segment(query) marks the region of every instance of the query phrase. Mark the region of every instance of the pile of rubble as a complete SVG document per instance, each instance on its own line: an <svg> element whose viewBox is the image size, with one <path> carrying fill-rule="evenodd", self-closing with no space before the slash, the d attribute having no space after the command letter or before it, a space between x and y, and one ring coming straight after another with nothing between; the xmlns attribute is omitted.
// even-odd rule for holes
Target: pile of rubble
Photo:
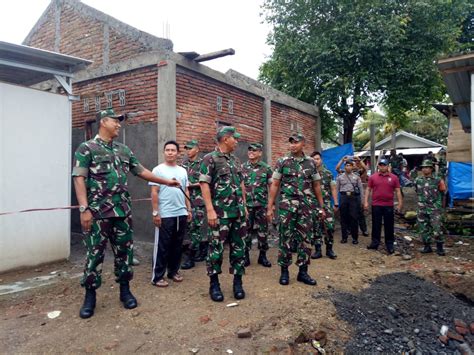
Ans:
<svg viewBox="0 0 474 355"><path fill-rule="evenodd" d="M395 353L406 352L414 354L436 352L469 354L474 343L474 309L454 296L431 283L409 273L397 273L382 276L375 280L370 287L357 294L342 293L331 296L336 307L339 317L352 325L356 333L346 345L346 353L374 352Z"/></svg>

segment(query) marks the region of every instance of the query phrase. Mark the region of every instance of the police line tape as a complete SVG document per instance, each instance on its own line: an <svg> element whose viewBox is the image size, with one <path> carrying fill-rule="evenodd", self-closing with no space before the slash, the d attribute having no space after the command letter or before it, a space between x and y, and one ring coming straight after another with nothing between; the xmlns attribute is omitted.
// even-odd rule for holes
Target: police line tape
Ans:
<svg viewBox="0 0 474 355"><path fill-rule="evenodd" d="M49 208L37 208L21 210L18 211L0 212L0 216L24 213L33 212L51 211L58 210L70 210L77 209L81 206L78 205L74 205L76 206L55 207ZM131 202L151 201L151 198L142 198L138 199L132 199Z"/></svg>

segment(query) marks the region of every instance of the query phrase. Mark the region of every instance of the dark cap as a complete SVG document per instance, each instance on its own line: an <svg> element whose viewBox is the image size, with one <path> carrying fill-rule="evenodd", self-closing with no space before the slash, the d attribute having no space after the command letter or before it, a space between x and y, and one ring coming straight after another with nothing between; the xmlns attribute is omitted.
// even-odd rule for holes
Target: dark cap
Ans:
<svg viewBox="0 0 474 355"><path fill-rule="evenodd" d="M219 128L216 135L216 138L219 139L228 135L232 135L235 138L240 138L241 134L236 132L236 131L235 127L231 126L224 126L220 128Z"/></svg>
<svg viewBox="0 0 474 355"><path fill-rule="evenodd" d="M263 146L261 143L250 143L248 149L251 150L249 149L258 150L262 150Z"/></svg>
<svg viewBox="0 0 474 355"><path fill-rule="evenodd" d="M347 164L352 165L354 164L354 161L351 159L349 159L345 161L345 165L349 165Z"/></svg>
<svg viewBox="0 0 474 355"><path fill-rule="evenodd" d="M434 168L433 161L430 159L425 159L420 166L421 168L426 167Z"/></svg>
<svg viewBox="0 0 474 355"><path fill-rule="evenodd" d="M118 119L119 121L123 121L125 117L124 115L116 115L113 109L105 109L107 110L102 110L96 113L96 120L97 122L104 118L108 117L109 118Z"/></svg>
<svg viewBox="0 0 474 355"><path fill-rule="evenodd" d="M198 146L198 141L195 139L193 139L185 143L184 147L187 148L191 149L197 146Z"/></svg>
<svg viewBox="0 0 474 355"><path fill-rule="evenodd" d="M388 165L389 163L387 159L383 158L379 161L379 163L377 164L382 165Z"/></svg>
<svg viewBox="0 0 474 355"><path fill-rule="evenodd" d="M290 143L292 140L297 142L304 141L305 141L305 138L303 134L301 133L294 133L296 134L292 134L289 138Z"/></svg>

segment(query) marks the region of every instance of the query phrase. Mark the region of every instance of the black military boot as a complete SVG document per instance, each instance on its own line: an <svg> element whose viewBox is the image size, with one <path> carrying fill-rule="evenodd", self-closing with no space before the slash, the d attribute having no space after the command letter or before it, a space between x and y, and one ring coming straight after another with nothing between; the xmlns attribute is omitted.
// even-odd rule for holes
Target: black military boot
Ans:
<svg viewBox="0 0 474 355"><path fill-rule="evenodd" d="M214 274L210 276L210 286L209 293L212 300L216 302L221 302L224 300L224 296L221 290L219 281L218 276L217 274Z"/></svg>
<svg viewBox="0 0 474 355"><path fill-rule="evenodd" d="M86 319L92 317L94 313L94 311L96 304L96 290L94 289L86 289L85 297L84 302L80 310L80 314L79 314L81 318Z"/></svg>
<svg viewBox="0 0 474 355"><path fill-rule="evenodd" d="M436 251L439 256L444 256L446 255L443 245L445 244L442 242L438 242L436 243L437 247L437 251Z"/></svg>
<svg viewBox="0 0 474 355"><path fill-rule="evenodd" d="M193 261L197 262L201 262L206 260L208 249L209 242L201 242L199 246L199 252L196 252L196 254L193 259Z"/></svg>
<svg viewBox="0 0 474 355"><path fill-rule="evenodd" d="M420 249L420 252L424 254L430 253L434 252L433 251L430 244L429 243L425 243L423 249Z"/></svg>
<svg viewBox="0 0 474 355"><path fill-rule="evenodd" d="M195 258L196 252L195 250L188 250L187 252L183 254L185 260L181 265L181 269L185 270L193 268L195 265L194 256Z"/></svg>
<svg viewBox="0 0 474 355"><path fill-rule="evenodd" d="M121 282L120 285L120 300L123 304L124 308L128 309L132 309L137 307L137 301L136 299L131 292L129 286L129 282L127 281L125 282Z"/></svg>
<svg viewBox="0 0 474 355"><path fill-rule="evenodd" d="M310 275L307 273L308 269L308 267L307 265L304 265L300 266L298 275L297 276L297 281L302 282L308 285L315 285L317 284L316 280L312 279Z"/></svg>
<svg viewBox="0 0 474 355"><path fill-rule="evenodd" d="M322 245L319 244L315 245L315 250L313 254L311 255L311 259L317 259L322 258L321 246Z"/></svg>
<svg viewBox="0 0 474 355"><path fill-rule="evenodd" d="M259 255L258 260L258 264L259 264L265 267L270 267L272 266L271 262L267 259L266 255L266 251L262 250L261 249Z"/></svg>
<svg viewBox="0 0 474 355"><path fill-rule="evenodd" d="M279 281L280 284L283 285L288 285L289 283L289 274L288 267L284 266L281 266L281 275Z"/></svg>
<svg viewBox="0 0 474 355"><path fill-rule="evenodd" d="M333 244L331 243L327 243L326 246L326 256L327 256L331 259L336 259L337 257L337 256L333 250Z"/></svg>
<svg viewBox="0 0 474 355"><path fill-rule="evenodd" d="M250 265L250 260L249 249L246 248L245 250L244 261L244 266L247 267Z"/></svg>
<svg viewBox="0 0 474 355"><path fill-rule="evenodd" d="M245 292L243 288L242 281L242 275L234 275L233 284L233 288L234 298L238 300L246 298L245 297Z"/></svg>

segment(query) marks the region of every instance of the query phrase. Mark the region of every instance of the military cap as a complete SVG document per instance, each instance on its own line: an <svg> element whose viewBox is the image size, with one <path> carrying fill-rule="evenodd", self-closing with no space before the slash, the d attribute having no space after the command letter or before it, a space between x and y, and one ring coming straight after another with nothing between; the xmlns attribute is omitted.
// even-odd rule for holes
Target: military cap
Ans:
<svg viewBox="0 0 474 355"><path fill-rule="evenodd" d="M250 143L248 149L251 150L249 149L258 150L262 150L263 146L261 143Z"/></svg>
<svg viewBox="0 0 474 355"><path fill-rule="evenodd" d="M301 133L294 133L296 134L292 134L289 138L290 143L292 140L297 141L295 142L305 141L305 138L303 134Z"/></svg>
<svg viewBox="0 0 474 355"><path fill-rule="evenodd" d="M241 134L236 132L236 131L235 127L231 126L224 126L220 128L219 128L216 135L216 138L219 139L223 137L228 135L232 135L235 138L240 138Z"/></svg>
<svg viewBox="0 0 474 355"><path fill-rule="evenodd" d="M420 166L421 168L426 167L434 168L433 161L429 159L425 159Z"/></svg>
<svg viewBox="0 0 474 355"><path fill-rule="evenodd" d="M190 149L195 147L198 146L198 141L195 139L193 139L185 143L184 147Z"/></svg>
<svg viewBox="0 0 474 355"><path fill-rule="evenodd" d="M114 110L109 108L109 109L99 111L96 115L96 120L97 122L104 118L108 117L111 118L118 119L119 121L123 121L125 117L123 116L125 115L116 115L114 111Z"/></svg>
<svg viewBox="0 0 474 355"><path fill-rule="evenodd" d="M389 163L387 159L383 158L381 159L380 160L378 164L381 165L388 165Z"/></svg>

